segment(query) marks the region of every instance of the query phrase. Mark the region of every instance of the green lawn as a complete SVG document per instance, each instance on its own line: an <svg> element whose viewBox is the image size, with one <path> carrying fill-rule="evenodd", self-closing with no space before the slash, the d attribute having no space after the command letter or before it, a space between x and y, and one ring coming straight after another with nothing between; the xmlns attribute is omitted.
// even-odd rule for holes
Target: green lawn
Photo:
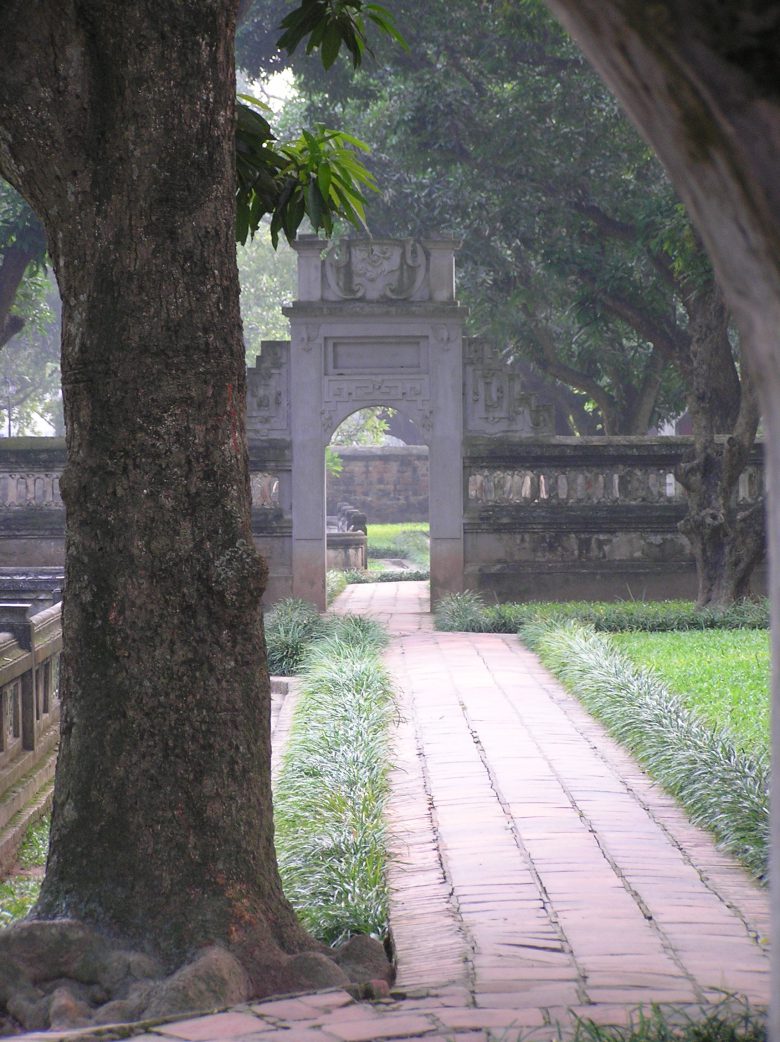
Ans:
<svg viewBox="0 0 780 1042"><path fill-rule="evenodd" d="M402 523L367 524L367 532L369 544L373 543L385 545L389 545L397 538L408 532L421 532L427 535L429 531L429 524L425 522L408 522Z"/></svg>
<svg viewBox="0 0 780 1042"><path fill-rule="evenodd" d="M654 670L666 684L709 723L729 731L737 745L754 752L769 752L769 634L765 631L744 629L654 633L631 633L611 634L611 640L636 664Z"/></svg>
<svg viewBox="0 0 780 1042"><path fill-rule="evenodd" d="M375 558L405 558L411 560L419 567L427 567L429 556L429 547L428 543L429 527L428 522L406 522L408 523L367 524L368 556Z"/></svg>
<svg viewBox="0 0 780 1042"><path fill-rule="evenodd" d="M38 895L40 888L40 878L29 874L29 870L45 865L49 838L49 818L47 814L29 827L18 854L18 866L22 870L0 883L0 928L7 926L27 914Z"/></svg>

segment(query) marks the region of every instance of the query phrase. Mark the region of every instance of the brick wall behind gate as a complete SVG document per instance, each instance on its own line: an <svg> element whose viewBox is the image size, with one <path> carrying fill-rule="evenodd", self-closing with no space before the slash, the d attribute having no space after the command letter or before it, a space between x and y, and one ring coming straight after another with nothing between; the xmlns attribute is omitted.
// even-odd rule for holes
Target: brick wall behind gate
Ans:
<svg viewBox="0 0 780 1042"><path fill-rule="evenodd" d="M340 447L336 449L342 461L342 472L337 476L327 475L327 514L335 514L338 502L348 502L366 514L369 523L381 523L428 520L428 449L422 446Z"/></svg>

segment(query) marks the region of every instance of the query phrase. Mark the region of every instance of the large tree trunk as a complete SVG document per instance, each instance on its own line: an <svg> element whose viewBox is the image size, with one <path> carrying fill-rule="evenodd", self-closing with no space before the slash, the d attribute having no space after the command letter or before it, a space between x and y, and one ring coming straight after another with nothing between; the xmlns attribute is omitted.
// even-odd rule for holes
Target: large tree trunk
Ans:
<svg viewBox="0 0 780 1042"><path fill-rule="evenodd" d="M281 954L316 947L299 926L282 893L274 854L270 778L269 695L260 604L266 570L252 543L244 412L244 364L234 240L233 2L229 0L87 0L51 3L9 3L0 19L0 49L18 77L15 99L6 81L0 107L0 167L37 209L45 224L64 306L62 370L69 459L61 486L67 512L62 743L56 778L51 851L36 917L73 917L156 954L173 967L202 945L217 941L241 953L255 978L255 993L282 987Z"/></svg>
<svg viewBox="0 0 780 1042"><path fill-rule="evenodd" d="M769 484L769 543L773 625L773 759L780 763L780 449L780 177L780 105L777 89L779 3L775 0L755 8L737 3L703 4L697 0L664 0L651 4L627 0L547 0L613 89L660 156L700 232L741 333L742 343L757 382L767 433L767 473ZM772 786L772 942L773 958L769 1031L772 1042L780 1042L780 770L774 770Z"/></svg>
<svg viewBox="0 0 780 1042"><path fill-rule="evenodd" d="M690 341L687 402L693 425L694 446L692 458L677 468L677 478L686 490L688 511L679 528L691 543L697 570L699 607L724 607L751 594L751 576L765 554L764 502L742 504L738 502L739 479L749 460L760 420L756 392L746 363L738 374L728 334L728 313L721 293L714 281L693 291L687 299Z"/></svg>

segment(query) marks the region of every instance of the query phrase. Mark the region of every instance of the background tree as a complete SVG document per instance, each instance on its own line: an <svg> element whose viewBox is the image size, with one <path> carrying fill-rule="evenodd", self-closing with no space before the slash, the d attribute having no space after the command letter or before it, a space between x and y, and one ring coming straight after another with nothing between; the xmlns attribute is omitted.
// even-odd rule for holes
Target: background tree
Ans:
<svg viewBox="0 0 780 1042"><path fill-rule="evenodd" d="M18 315L23 323L21 330L0 351L0 414L3 418L4 432L7 436L44 433L48 425L57 436L64 433L60 384L60 300L51 274L39 269L26 275L17 292L12 317Z"/></svg>
<svg viewBox="0 0 780 1042"><path fill-rule="evenodd" d="M508 358L529 363L575 392L555 397L576 433L639 434L689 408L694 427L695 451L677 476L688 493L688 514L683 525L697 561L700 604L722 604L748 594L751 575L764 549L763 505L743 511L735 505L739 476L749 458L759 421L755 391L740 358L736 338L708 260L662 168L619 110L616 102L540 4L434 0L421 9L406 0L392 0L398 22L415 21L415 50L383 53L380 68L362 67L353 75L345 63L325 90L321 71L292 63L308 103L307 118L346 122L371 144L382 197L371 209L371 231L392 234L420 234L441 227L464 239L459 261L459 295L470 308L472 332L485 333L505 347ZM264 52L246 40L240 53L245 62L262 61ZM263 10L274 9L274 0L259 0Z"/></svg>
<svg viewBox="0 0 780 1042"><path fill-rule="evenodd" d="M289 339L289 321L281 310L282 305L296 298L296 255L292 249L281 243L276 251L271 244L266 221L254 238L238 248L238 262L241 291L241 308L247 364L253 367L262 339Z"/></svg>
<svg viewBox="0 0 780 1042"><path fill-rule="evenodd" d="M59 387L59 300L53 280L45 267L46 250L44 233L40 223L28 205L6 181L0 179L0 413L4 435L25 433L40 427L41 419L63 433Z"/></svg>
<svg viewBox="0 0 780 1042"><path fill-rule="evenodd" d="M23 328L25 319L23 311L14 306L26 273L35 274L42 269L46 249L44 233L39 221L28 205L8 183L0 177L0 349ZM28 298L32 295L28 289Z"/></svg>

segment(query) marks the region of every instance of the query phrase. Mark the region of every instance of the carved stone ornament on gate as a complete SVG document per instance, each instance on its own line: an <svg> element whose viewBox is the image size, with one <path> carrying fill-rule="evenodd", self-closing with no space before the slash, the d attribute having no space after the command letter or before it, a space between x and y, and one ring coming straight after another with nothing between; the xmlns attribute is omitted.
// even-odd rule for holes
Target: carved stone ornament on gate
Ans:
<svg viewBox="0 0 780 1042"><path fill-rule="evenodd" d="M428 258L424 247L414 240L396 241L370 241L345 239L324 259L325 278L329 294L334 299L367 301L428 299L429 294L425 285L428 272Z"/></svg>
<svg viewBox="0 0 780 1042"><path fill-rule="evenodd" d="M300 342L302 349L308 353L312 351L314 345L319 338L320 325L307 322L302 328L300 332Z"/></svg>
<svg viewBox="0 0 780 1042"><path fill-rule="evenodd" d="M539 403L537 395L524 390L521 378L490 344L480 341L472 341L467 347L464 368L466 426L470 432L480 434L544 435L553 433L554 426L552 406Z"/></svg>
<svg viewBox="0 0 780 1042"><path fill-rule="evenodd" d="M325 379L323 390L323 398L325 402L357 402L361 408L374 403L392 405L408 402L428 401L430 397L430 381L428 376L401 377L391 376L374 376L369 375L357 377L334 377Z"/></svg>
<svg viewBox="0 0 780 1042"><path fill-rule="evenodd" d="M445 350L449 350L451 343L451 330L447 325L441 324L443 325L438 325L433 328L433 333L435 341Z"/></svg>

